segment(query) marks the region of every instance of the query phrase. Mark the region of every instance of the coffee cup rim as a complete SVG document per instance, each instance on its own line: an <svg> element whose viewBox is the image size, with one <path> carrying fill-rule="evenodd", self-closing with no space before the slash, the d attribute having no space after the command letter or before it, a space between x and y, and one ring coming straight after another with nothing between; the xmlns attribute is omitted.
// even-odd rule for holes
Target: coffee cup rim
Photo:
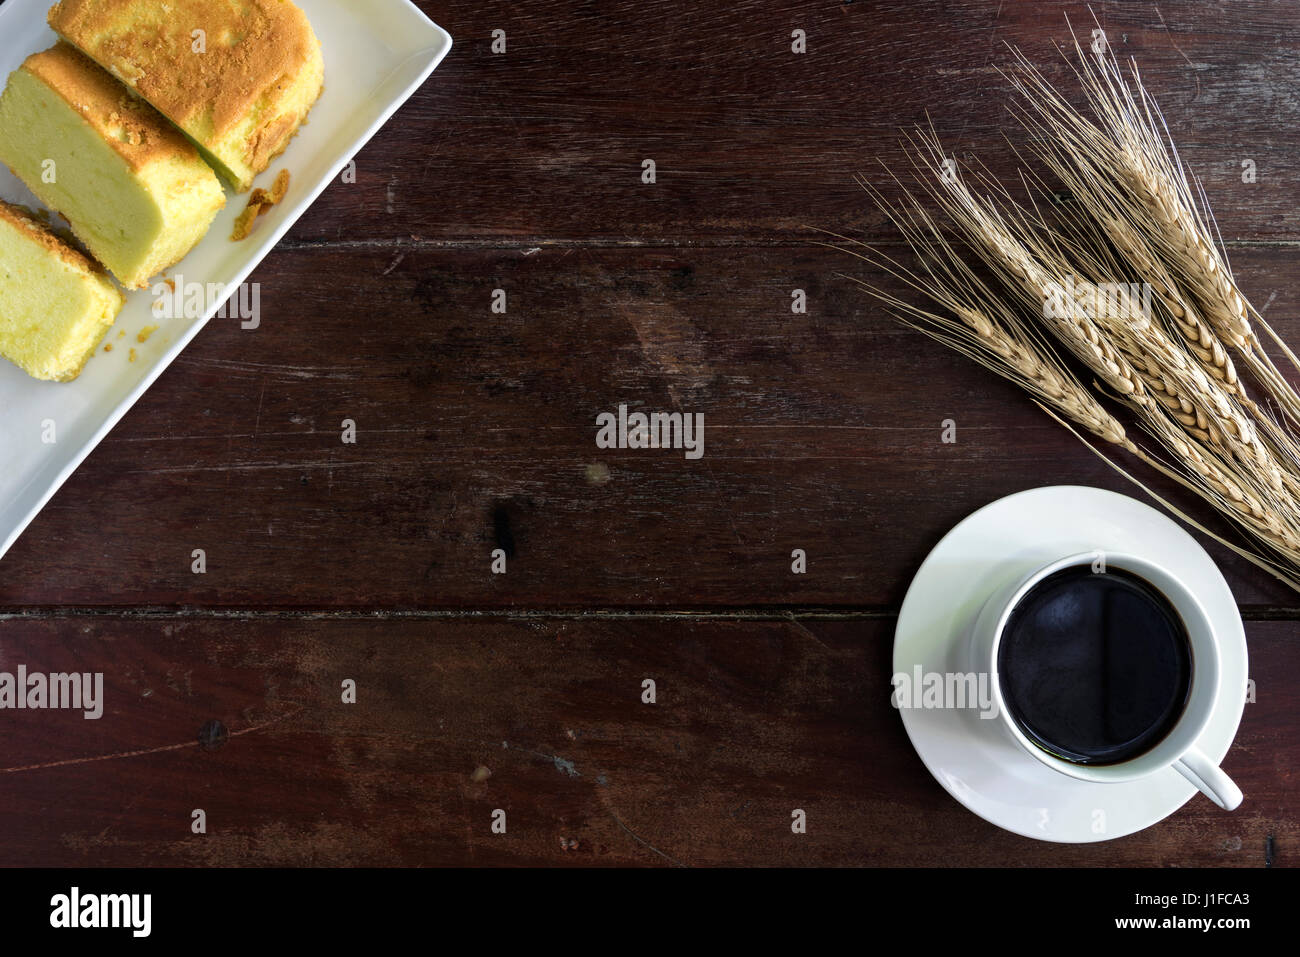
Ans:
<svg viewBox="0 0 1300 957"><path fill-rule="evenodd" d="M997 716L1023 748L1048 767L1082 780L1115 782L1138 779L1173 764L1196 743L1208 724L1219 692L1220 670L1218 642L1212 621L1201 602L1176 574L1150 560L1125 552L1095 549L1076 553L1046 563L1022 578L1004 601L996 619L987 662ZM1051 753L1026 735L1012 715L1003 694L997 656L1009 618L1031 589L1050 575L1068 568L1094 564L1101 557L1105 568L1114 567L1137 576L1163 595L1180 617L1192 657L1192 673L1184 713L1165 736L1151 748L1119 763L1100 765L1079 764ZM1173 588L1168 590L1161 582L1153 581L1151 572ZM1192 713L1193 699L1199 703L1197 713Z"/></svg>

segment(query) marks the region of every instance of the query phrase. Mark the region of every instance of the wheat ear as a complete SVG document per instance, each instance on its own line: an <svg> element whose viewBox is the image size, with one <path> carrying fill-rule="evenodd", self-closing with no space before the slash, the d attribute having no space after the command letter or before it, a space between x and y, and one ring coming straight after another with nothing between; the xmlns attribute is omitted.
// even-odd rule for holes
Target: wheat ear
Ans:
<svg viewBox="0 0 1300 957"><path fill-rule="evenodd" d="M1208 380L1184 363L1173 348L1150 354L1153 340L1137 342L1131 329L1101 325L1106 317L1090 312L1080 301L1065 299L1060 310L1043 311L1043 320L1062 343L1138 414L1143 427L1173 453L1201 493L1271 551L1282 556L1292 567L1300 562L1300 526L1293 517L1300 514L1266 456L1256 466L1253 461L1262 453L1248 426L1230 408L1214 407L1222 423L1228 423L1233 444L1199 426L1205 421L1183 415L1185 399L1193 411L1205 409L1202 391ZM1022 306L1032 312L1069 283L1070 268L1061 261L1055 248L1038 240L1031 222L1021 213L1005 212L974 195L944 156L932 129L912 140L915 161L931 178L925 182L975 251L1012 289L1020 291ZM1233 459L1247 467L1232 466Z"/></svg>

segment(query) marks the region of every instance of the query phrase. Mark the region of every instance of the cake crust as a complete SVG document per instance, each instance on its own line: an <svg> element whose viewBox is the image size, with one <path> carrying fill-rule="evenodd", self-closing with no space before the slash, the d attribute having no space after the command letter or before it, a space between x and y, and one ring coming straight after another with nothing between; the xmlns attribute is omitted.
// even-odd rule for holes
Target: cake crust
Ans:
<svg viewBox="0 0 1300 957"><path fill-rule="evenodd" d="M138 172L153 162L175 158L187 162L197 162L200 157L195 147L160 114L145 102L125 91L119 83L92 60L62 40L49 49L29 56L21 67L47 85L93 127L134 172Z"/></svg>
<svg viewBox="0 0 1300 957"><path fill-rule="evenodd" d="M44 222L29 209L0 200L0 222L9 226L22 238L50 254L51 259L63 264L74 281L79 281L86 294L82 313L56 323L52 338L41 344L40 333L36 333L36 341L7 315L0 317L6 327L0 330L0 353L36 379L65 383L77 378L124 305L125 298L100 265L67 244ZM47 290L49 309L70 308L66 300ZM49 318L47 313L35 322ZM82 340L74 346L69 340Z"/></svg>
<svg viewBox="0 0 1300 957"><path fill-rule="evenodd" d="M133 0L59 0L48 13L49 26L128 85L223 163L241 191L285 148L320 93L324 80L320 45L303 11L287 0Z"/></svg>
<svg viewBox="0 0 1300 957"><path fill-rule="evenodd" d="M57 256L72 267L97 276L107 276L106 270L97 262L65 242L53 232L51 228L27 208L0 200L0 219L9 223Z"/></svg>
<svg viewBox="0 0 1300 957"><path fill-rule="evenodd" d="M12 76L0 97L0 157L46 206L62 215L85 248L129 288L144 288L150 277L185 256L201 238L227 200L221 184L196 147L158 112L126 89L90 58L60 40L50 49L30 56Z"/></svg>

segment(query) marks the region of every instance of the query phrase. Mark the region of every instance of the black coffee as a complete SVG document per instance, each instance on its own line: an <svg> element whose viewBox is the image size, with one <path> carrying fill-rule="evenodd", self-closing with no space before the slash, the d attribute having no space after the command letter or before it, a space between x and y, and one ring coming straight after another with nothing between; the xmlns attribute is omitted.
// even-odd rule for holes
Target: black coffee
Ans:
<svg viewBox="0 0 1300 957"><path fill-rule="evenodd" d="M1191 650L1183 621L1167 599L1143 579L1115 567L1099 573L1086 564L1057 571L1034 586L1014 609L1004 629L996 665L1010 715L1029 738L1045 750L1072 762L1091 765L1119 763L1145 753L1166 736L1182 715L1191 683Z"/></svg>

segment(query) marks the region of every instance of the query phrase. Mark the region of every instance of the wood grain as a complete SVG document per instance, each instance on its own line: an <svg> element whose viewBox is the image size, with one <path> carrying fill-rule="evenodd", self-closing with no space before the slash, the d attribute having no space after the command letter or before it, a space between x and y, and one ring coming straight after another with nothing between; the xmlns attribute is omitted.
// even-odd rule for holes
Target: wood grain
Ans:
<svg viewBox="0 0 1300 957"><path fill-rule="evenodd" d="M0 564L0 669L104 671L109 711L99 722L57 712L4 712L0 725L0 865L1237 865L1294 864L1300 599L1210 542L1244 611L1258 695L1224 764L1248 797L1230 816L1198 797L1162 824L1118 841L1068 848L1013 837L963 810L923 768L888 701L893 616L922 557L954 523L995 498L1032 486L1081 483L1141 495L1004 382L889 320L840 273L861 274L860 263L818 244L817 228L893 242L851 174L899 171L898 130L930 118L952 151L1011 174L1002 42L1014 43L1064 81L1065 15L1088 36L1087 6L1054 2L600 3L590 0L419 3L457 39L449 59L356 159L356 183L333 183L259 269L261 326L215 319L71 478ZM1243 288L1290 342L1300 341L1294 263L1299 251L1300 8L1287 0L1094 5L1115 47L1138 57L1191 169L1204 183ZM594 416L619 406L705 413L706 455L597 449ZM197 742L214 720L228 736L218 749ZM809 833L790 834L794 807L809 812ZM808 574L790 573L791 549L807 550ZM658 704L639 702L644 677L658 681ZM357 704L339 702L342 679L358 681ZM493 809L508 811L508 834L490 833ZM506 575L490 574L494 548L509 553ZM194 808L207 812L208 834L189 832ZM790 312L794 288L807 291L808 313ZM790 52L793 30L806 31L808 53ZM490 312L493 289L506 291L508 312ZM494 29L506 30L507 53L490 52ZM643 159L656 160L657 182L641 182ZM342 443L343 419L356 421L357 443ZM1241 182L1242 160L1257 164L1258 182ZM958 442L939 441L951 417ZM165 327L144 348L165 348Z"/></svg>
<svg viewBox="0 0 1300 957"><path fill-rule="evenodd" d="M384 608L826 606L896 608L920 559L954 523L995 498L1039 484L1088 484L1143 495L1035 408L1017 389L887 317L855 285L835 274L860 264L833 249L790 247L748 249L492 251L329 249L277 251L254 275L262 288L262 325L248 332L234 320L214 320L44 510L0 566L0 605ZM705 454L695 462L674 450L602 450L596 446L595 416L622 403L641 409L704 413ZM1292 252L1269 247L1244 250L1235 258L1242 279L1288 336L1298 339L1296 292L1282 282ZM1263 608L1296 607L1297 596L1209 541L1241 602ZM808 314L791 314L792 288L807 290ZM489 311L494 287L508 291L506 315ZM508 551L507 574L491 574L491 551ZM790 572L795 547L808 553L808 574ZM190 572L195 548L207 552L207 574ZM343 419L357 422L357 444L341 442ZM942 443L942 422L957 422L957 443ZM1209 510L1182 494L1176 499L1211 521Z"/></svg>
<svg viewBox="0 0 1300 957"><path fill-rule="evenodd" d="M8 811L0 820L6 864L329 865L1047 865L1261 866L1267 837L1273 836L1278 866L1291 863L1298 837L1291 798L1300 754L1292 724L1300 702L1291 683L1277 678L1294 664L1292 624L1257 623L1250 626L1251 667L1260 684L1225 766L1248 796L1240 811L1228 815L1198 796L1160 825L1121 840L1074 848L1010 836L963 809L917 761L889 699L891 619L791 622L552 619L408 621L95 615L0 621L6 668L21 660L33 671L105 671L105 714L95 722L67 712L5 712L0 794ZM197 744L198 729L211 719L224 722L230 737L215 751ZM791 811L807 811L808 833L791 834ZM357 704L340 703L344 678L357 681ZM191 834L191 812L206 812L207 834ZM657 703L641 703L643 679L656 681ZM506 811L507 833L491 833L495 809Z"/></svg>
<svg viewBox="0 0 1300 957"><path fill-rule="evenodd" d="M666 0L653 5L547 0L527 4L477 0L420 4L455 35L455 47L433 78L357 158L356 183L334 185L292 231L291 241L490 241L661 244L806 239L809 226L879 234L882 222L863 205L851 174L903 171L898 132L930 119L955 154L973 153L1001 175L1016 168L1003 134L1016 131L1005 105L1011 88L995 71L1009 60L1004 43L1020 46L1072 95L1077 92L1056 44L1069 41L1066 16L1087 41L1094 22L1086 4L1036 0L765 3L761 0L719 3ZM1119 54L1138 56L1143 77L1167 116L1186 164L1203 180L1226 239L1300 240L1300 163L1291 132L1300 125L1300 8L1288 0L1231 3L1092 4ZM658 173L654 186L641 183L642 160L655 159ZM506 53L491 54L492 30L506 31ZM1242 159L1256 162L1257 183L1242 184ZM795 28L806 31L807 53L790 52Z"/></svg>

